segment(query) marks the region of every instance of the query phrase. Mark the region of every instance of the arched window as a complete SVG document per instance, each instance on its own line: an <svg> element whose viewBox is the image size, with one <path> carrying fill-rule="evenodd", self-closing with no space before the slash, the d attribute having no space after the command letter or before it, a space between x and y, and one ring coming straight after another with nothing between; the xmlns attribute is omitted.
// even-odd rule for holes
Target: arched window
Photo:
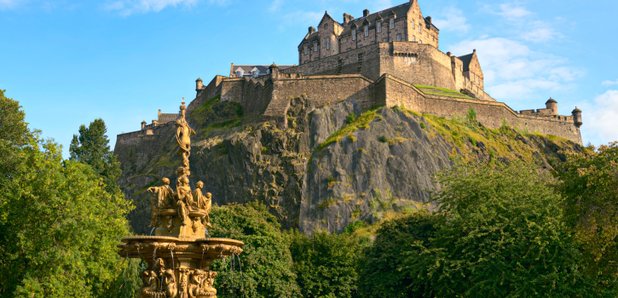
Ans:
<svg viewBox="0 0 618 298"><path fill-rule="evenodd" d="M319 45L318 47L318 42L314 42L314 52L317 52L318 50L318 49Z"/></svg>
<svg viewBox="0 0 618 298"><path fill-rule="evenodd" d="M395 25L395 19L394 17L390 19L389 22L389 27L390 29L394 29Z"/></svg>
<svg viewBox="0 0 618 298"><path fill-rule="evenodd" d="M351 32L352 38L352 40L355 41L356 39L357 32L356 29L352 29L352 34Z"/></svg>
<svg viewBox="0 0 618 298"><path fill-rule="evenodd" d="M364 36L367 37L369 36L369 25L365 25L364 28Z"/></svg>
<svg viewBox="0 0 618 298"><path fill-rule="evenodd" d="M379 20L376 24L376 29L377 33L381 33L382 31L382 22L380 21Z"/></svg>

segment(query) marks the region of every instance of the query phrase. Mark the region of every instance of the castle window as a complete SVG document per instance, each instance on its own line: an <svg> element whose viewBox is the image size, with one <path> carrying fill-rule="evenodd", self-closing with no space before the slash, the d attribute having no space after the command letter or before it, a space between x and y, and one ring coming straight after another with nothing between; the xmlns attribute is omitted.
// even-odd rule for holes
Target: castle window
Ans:
<svg viewBox="0 0 618 298"><path fill-rule="evenodd" d="M382 22L377 22L376 27L376 29L377 33L381 33L382 31Z"/></svg>
<svg viewBox="0 0 618 298"><path fill-rule="evenodd" d="M412 42L416 42L416 36L412 36Z"/></svg>
<svg viewBox="0 0 618 298"><path fill-rule="evenodd" d="M390 29L394 29L395 25L395 19L393 18L392 17L389 21L389 27Z"/></svg>
<svg viewBox="0 0 618 298"><path fill-rule="evenodd" d="M415 26L415 24L413 20L411 23L411 29L414 30Z"/></svg>
<svg viewBox="0 0 618 298"><path fill-rule="evenodd" d="M243 77L244 73L242 70L237 70L236 72L236 76L239 77Z"/></svg>
<svg viewBox="0 0 618 298"><path fill-rule="evenodd" d="M419 23L418 32L421 33L422 33L422 25L423 24Z"/></svg>
<svg viewBox="0 0 618 298"><path fill-rule="evenodd" d="M314 52L317 52L318 50L318 48L319 46L317 42L314 42Z"/></svg>
<svg viewBox="0 0 618 298"><path fill-rule="evenodd" d="M364 36L367 37L369 36L369 27L370 26L366 25L364 27Z"/></svg>
<svg viewBox="0 0 618 298"><path fill-rule="evenodd" d="M402 41L402 36L399 32L396 36L396 41Z"/></svg>
<svg viewBox="0 0 618 298"><path fill-rule="evenodd" d="M325 46L327 50L330 49L330 40L328 39L326 39L324 40Z"/></svg>
<svg viewBox="0 0 618 298"><path fill-rule="evenodd" d="M352 40L355 41L356 39L356 29L352 29L352 35L351 33L352 37Z"/></svg>

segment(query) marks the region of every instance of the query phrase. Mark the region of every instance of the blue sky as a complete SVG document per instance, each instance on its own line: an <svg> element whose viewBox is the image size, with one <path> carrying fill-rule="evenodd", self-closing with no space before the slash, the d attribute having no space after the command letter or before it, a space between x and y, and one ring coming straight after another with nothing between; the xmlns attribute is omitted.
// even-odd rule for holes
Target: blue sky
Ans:
<svg viewBox="0 0 618 298"><path fill-rule="evenodd" d="M31 128L42 129L44 137L54 139L67 149L71 138L80 125L101 117L107 124L112 145L116 134L137 130L142 120L150 121L156 117L156 111L176 112L181 98L193 99L194 95L194 80L201 76L206 83L216 74L228 75L230 64L293 64L297 63L297 46L311 24L315 26L326 10L340 22L344 11L358 17L364 8L375 11L399 4L406 0L313 0L108 0L93 1L47 0L0 0L0 89L7 89L7 96L19 100L26 112ZM477 49L485 74L487 91L493 96L517 109L540 108L550 96L558 100L561 114L569 114L576 105L584 111L583 143L603 144L618 140L618 66L616 33L618 29L618 1L560 1L420 0L422 13L432 16L440 31L440 49L462 55Z"/></svg>

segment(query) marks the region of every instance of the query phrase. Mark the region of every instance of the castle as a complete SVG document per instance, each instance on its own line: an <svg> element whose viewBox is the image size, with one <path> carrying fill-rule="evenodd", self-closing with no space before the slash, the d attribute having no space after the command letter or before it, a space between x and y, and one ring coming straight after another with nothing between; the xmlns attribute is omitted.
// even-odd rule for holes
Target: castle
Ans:
<svg viewBox="0 0 618 298"><path fill-rule="evenodd" d="M274 119L283 126L287 125L286 115L292 99L302 97L311 100L314 106L319 107L351 99L365 109L377 106L402 106L413 111L447 117L464 117L471 108L476 112L477 120L487 127L496 129L505 124L525 131L558 136L581 144L582 111L576 108L568 116L558 115L558 103L551 98L545 102L545 108L519 111L514 110L504 103L497 101L485 92L483 72L475 49L468 55L456 56L439 50L439 30L432 22L431 17L424 17L417 0L411 0L406 3L375 13L364 10L362 17L355 18L349 14L343 14L343 22L338 22L326 12L316 28L310 27L298 46L299 64L294 66L232 65L228 76L215 76L206 86L200 78L196 80L196 97L189 107L189 111L218 95L221 101L232 101L241 105L246 115L263 119ZM141 134L151 134L155 126L163 124L160 120L150 125L142 124Z"/></svg>

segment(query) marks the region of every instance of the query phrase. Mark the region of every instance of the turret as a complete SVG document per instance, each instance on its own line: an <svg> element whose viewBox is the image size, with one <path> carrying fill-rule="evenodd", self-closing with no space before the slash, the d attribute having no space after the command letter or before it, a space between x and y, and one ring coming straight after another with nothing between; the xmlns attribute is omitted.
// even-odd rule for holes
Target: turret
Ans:
<svg viewBox="0 0 618 298"><path fill-rule="evenodd" d="M143 131L146 127L147 123L144 119L141 123L141 128Z"/></svg>
<svg viewBox="0 0 618 298"><path fill-rule="evenodd" d="M273 63L269 68L269 69L271 76L272 79L277 79L279 76L279 68L273 61Z"/></svg>
<svg viewBox="0 0 618 298"><path fill-rule="evenodd" d="M195 82L196 82L196 87L195 91L198 93L204 88L202 79L198 77Z"/></svg>
<svg viewBox="0 0 618 298"><path fill-rule="evenodd" d="M558 115L558 105L557 101L550 97L545 104L547 109L551 110L551 115Z"/></svg>
<svg viewBox="0 0 618 298"><path fill-rule="evenodd" d="M579 128L581 127L583 123L582 118L582 112L579 108L575 107L575 108L572 112L572 113L574 124L577 128Z"/></svg>

